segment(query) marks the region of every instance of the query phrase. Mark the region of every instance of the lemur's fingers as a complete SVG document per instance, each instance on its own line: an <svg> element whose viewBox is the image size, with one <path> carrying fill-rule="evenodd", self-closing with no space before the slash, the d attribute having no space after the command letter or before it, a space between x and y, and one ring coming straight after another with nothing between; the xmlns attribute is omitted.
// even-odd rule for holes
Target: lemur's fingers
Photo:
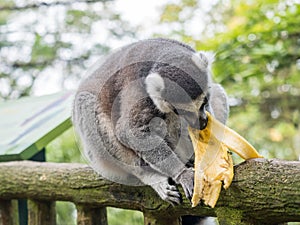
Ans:
<svg viewBox="0 0 300 225"><path fill-rule="evenodd" d="M155 183L151 185L152 187L158 194L162 199L168 202L174 206L177 205L181 204L182 198L182 197L178 189L175 185L170 185L168 181L168 178L164 179L166 180L162 180L159 182Z"/></svg>
<svg viewBox="0 0 300 225"><path fill-rule="evenodd" d="M194 185L194 169L190 168L188 168L181 173L180 178L178 178L178 182L182 187L184 191L185 195L188 200L191 200L193 195Z"/></svg>

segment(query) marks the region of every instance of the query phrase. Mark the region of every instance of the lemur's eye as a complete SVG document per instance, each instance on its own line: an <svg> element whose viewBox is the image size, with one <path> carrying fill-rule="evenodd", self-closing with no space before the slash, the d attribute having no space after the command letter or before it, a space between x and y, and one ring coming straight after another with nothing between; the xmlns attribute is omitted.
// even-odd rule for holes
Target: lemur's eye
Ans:
<svg viewBox="0 0 300 225"><path fill-rule="evenodd" d="M205 97L203 100L203 102L199 110L202 111L208 110L206 109L208 106L208 97Z"/></svg>
<svg viewBox="0 0 300 225"><path fill-rule="evenodd" d="M203 101L204 106L205 105L208 104L208 97L206 96Z"/></svg>
<svg viewBox="0 0 300 225"><path fill-rule="evenodd" d="M180 115L179 114L176 108L174 106L173 111L176 115Z"/></svg>
<svg viewBox="0 0 300 225"><path fill-rule="evenodd" d="M205 97L201 106L200 109L204 109L208 104L208 99L209 98Z"/></svg>

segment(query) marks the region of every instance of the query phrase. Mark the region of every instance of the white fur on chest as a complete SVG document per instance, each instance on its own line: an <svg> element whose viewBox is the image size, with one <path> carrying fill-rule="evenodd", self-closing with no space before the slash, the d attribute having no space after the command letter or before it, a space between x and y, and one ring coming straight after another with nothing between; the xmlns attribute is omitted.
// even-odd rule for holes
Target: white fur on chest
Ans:
<svg viewBox="0 0 300 225"><path fill-rule="evenodd" d="M189 127L188 126L187 122L183 119L178 118L175 114L167 114L166 123L169 124L168 129L169 134L173 139L177 141L176 145L173 150L183 163L187 163L193 156L194 152L191 140L190 140L187 127Z"/></svg>

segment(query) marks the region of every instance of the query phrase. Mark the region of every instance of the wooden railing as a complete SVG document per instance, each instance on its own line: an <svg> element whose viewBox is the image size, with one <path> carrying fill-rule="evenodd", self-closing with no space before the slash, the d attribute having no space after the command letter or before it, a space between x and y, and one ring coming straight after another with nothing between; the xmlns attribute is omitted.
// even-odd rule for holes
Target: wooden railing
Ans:
<svg viewBox="0 0 300 225"><path fill-rule="evenodd" d="M227 190L222 190L218 203L214 209L203 206L192 208L188 200L184 199L182 205L174 207L160 199L150 187L131 187L107 181L95 173L90 167L80 164L38 162L26 161L0 163L0 225L13 225L17 224L15 216L16 205L14 199L28 199L28 225L55 225L55 201L69 201L75 203L77 210L77 224L84 225L102 225L107 224L106 213L106 207L110 206L114 207L138 210L144 213L144 223L148 225L180 225L180 216L186 215L217 216L221 225L231 224L235 225L266 224L277 224L290 221L300 221L300 162L283 161L277 160L256 159L247 161L235 167L235 175L231 187Z"/></svg>

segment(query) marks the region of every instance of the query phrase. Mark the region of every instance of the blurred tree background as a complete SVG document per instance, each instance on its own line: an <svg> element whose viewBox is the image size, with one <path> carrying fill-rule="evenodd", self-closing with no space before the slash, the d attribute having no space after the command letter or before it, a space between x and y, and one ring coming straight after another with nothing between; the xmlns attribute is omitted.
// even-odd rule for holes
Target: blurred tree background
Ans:
<svg viewBox="0 0 300 225"><path fill-rule="evenodd" d="M38 94L40 90L50 89L56 91L75 88L79 80L101 55L105 55L110 49L143 38L158 37L170 37L184 42L199 50L212 50L217 54L213 69L214 79L222 84L230 97L231 110L229 125L252 143L265 157L297 160L300 154L300 30L300 0L215 0L211 1L191 0L168 0L157 9L157 23L152 27L143 27L143 24L132 24L125 19L120 11L116 10L117 1L99 0L50 1L28 0L0 0L0 101ZM74 137L74 133L71 128L47 147L47 161L66 162L84 162ZM129 214L128 224L143 224L140 214L131 213L109 208L110 220L113 224L120 224L116 218L122 218ZM72 214L64 212L73 210L73 206L59 203L59 224L72 224Z"/></svg>
<svg viewBox="0 0 300 225"><path fill-rule="evenodd" d="M300 153L299 102L300 97L300 1L279 1L275 0L259 1L246 1L232 0L216 1L208 6L201 8L202 2L194 0L182 0L180 4L172 4L166 5L161 18L161 22L177 28L172 30L166 35L179 39L192 45L197 49L211 50L216 53L216 61L214 65L214 74L215 80L223 85L230 97L231 111L229 125L248 139L265 157L272 158L297 159ZM205 22L200 34L197 38L189 31L191 22L196 18L201 19L199 13Z"/></svg>
<svg viewBox="0 0 300 225"><path fill-rule="evenodd" d="M111 1L103 0L50 1L4 0L0 0L0 94L2 99L18 98L24 96L32 94L38 89L49 88L60 90L66 88L74 88L86 69L92 65L100 55L103 55L109 51L111 47L121 39L131 40L134 35L134 29L125 21L121 19L119 14L113 10L113 6ZM50 87L46 85L48 81L55 84Z"/></svg>

